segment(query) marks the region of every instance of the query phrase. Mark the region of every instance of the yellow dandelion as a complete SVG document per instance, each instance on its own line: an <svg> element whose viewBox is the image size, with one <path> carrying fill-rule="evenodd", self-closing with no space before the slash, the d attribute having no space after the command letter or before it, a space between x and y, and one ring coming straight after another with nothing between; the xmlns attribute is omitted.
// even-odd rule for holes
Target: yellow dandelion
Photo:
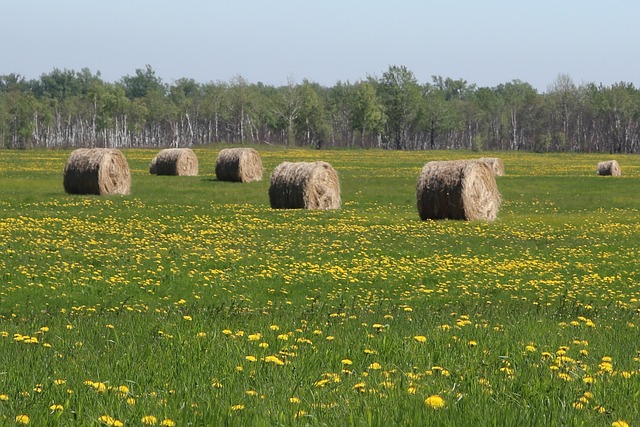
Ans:
<svg viewBox="0 0 640 427"><path fill-rule="evenodd" d="M423 343L427 341L427 338L425 336L421 335L417 335L413 337L414 340L418 342Z"/></svg>
<svg viewBox="0 0 640 427"><path fill-rule="evenodd" d="M245 360L249 361L250 362L256 362L257 360L258 359L254 356L250 355L246 356L245 355Z"/></svg>
<svg viewBox="0 0 640 427"><path fill-rule="evenodd" d="M148 416L144 416L141 420L141 423L144 425L156 425L157 423L157 419L156 417L151 415L146 415Z"/></svg>
<svg viewBox="0 0 640 427"><path fill-rule="evenodd" d="M9 396L6 394L0 394L0 401L7 401L9 400Z"/></svg>
<svg viewBox="0 0 640 427"><path fill-rule="evenodd" d="M222 332L223 334L228 336L233 335L233 332L232 331L228 329L224 329Z"/></svg>
<svg viewBox="0 0 640 427"><path fill-rule="evenodd" d="M626 421L622 420L619 420L612 422L611 426L614 427L629 427L629 425Z"/></svg>
<svg viewBox="0 0 640 427"><path fill-rule="evenodd" d="M108 415L103 415L98 418L98 419L101 423L105 424L108 426L114 426L115 424L116 419Z"/></svg>
<svg viewBox="0 0 640 427"><path fill-rule="evenodd" d="M251 341L257 341L261 339L262 338L262 334L258 333L254 333L256 334L252 334L248 335L248 340Z"/></svg>
<svg viewBox="0 0 640 427"><path fill-rule="evenodd" d="M232 411L239 411L244 409L245 407L245 405L243 404L235 404L237 405L232 405L231 408Z"/></svg>
<svg viewBox="0 0 640 427"><path fill-rule="evenodd" d="M321 379L323 380L316 381L314 384L314 386L319 387L324 387L328 382L329 384L329 379Z"/></svg>
<svg viewBox="0 0 640 427"><path fill-rule="evenodd" d="M591 384L595 383L595 378L591 377L592 376L588 376L583 378L583 383L587 384Z"/></svg>
<svg viewBox="0 0 640 427"><path fill-rule="evenodd" d="M264 360L266 363L272 363L278 365L284 365L284 362L276 356L275 355L272 355L265 357Z"/></svg>
<svg viewBox="0 0 640 427"><path fill-rule="evenodd" d="M342 360L341 361L342 365L351 365L353 364L352 360L348 359L344 359Z"/></svg>
<svg viewBox="0 0 640 427"><path fill-rule="evenodd" d="M64 407L62 405L58 404L53 404L48 408L52 411L63 411Z"/></svg>
<svg viewBox="0 0 640 427"><path fill-rule="evenodd" d="M15 417L15 422L18 424L24 425L28 425L30 422L30 418L28 415L24 414L20 414Z"/></svg>
<svg viewBox="0 0 640 427"><path fill-rule="evenodd" d="M368 368L368 369L375 370L379 370L381 369L381 365L377 362L373 362L375 363L370 364Z"/></svg>
<svg viewBox="0 0 640 427"><path fill-rule="evenodd" d="M176 425L176 424L173 420L169 419L164 419L160 424L160 426L165 427L175 427Z"/></svg>
<svg viewBox="0 0 640 427"><path fill-rule="evenodd" d="M297 397L290 397L289 400L290 404L291 403L297 404L300 403L300 399Z"/></svg>
<svg viewBox="0 0 640 427"><path fill-rule="evenodd" d="M444 407L445 405L445 401L441 396L437 395L431 395L425 400L425 404L430 407L435 409L439 409Z"/></svg>

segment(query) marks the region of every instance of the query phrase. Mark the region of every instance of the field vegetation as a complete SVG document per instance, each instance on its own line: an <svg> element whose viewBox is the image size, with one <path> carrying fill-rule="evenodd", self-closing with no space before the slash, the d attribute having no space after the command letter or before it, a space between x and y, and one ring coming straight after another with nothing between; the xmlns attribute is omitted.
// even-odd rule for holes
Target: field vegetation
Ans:
<svg viewBox="0 0 640 427"><path fill-rule="evenodd" d="M419 221L414 190L419 172L426 161L478 157L470 151L313 150L258 146L265 169L265 180L243 184L217 181L213 172L219 145L194 149L200 162L200 177L149 176L148 167L157 150L123 149L132 172L131 196L73 196L63 193L62 171L70 150L0 151L0 425L116 426L121 425L366 425L571 425L609 426L640 425L640 272L638 268L640 229L640 160L634 155L616 155L624 176L617 178L596 176L595 169L603 155L506 152L480 153L504 159L506 176L496 178L503 202L496 222ZM333 211L271 210L268 198L268 175L281 161L326 160L340 173L343 209Z"/></svg>

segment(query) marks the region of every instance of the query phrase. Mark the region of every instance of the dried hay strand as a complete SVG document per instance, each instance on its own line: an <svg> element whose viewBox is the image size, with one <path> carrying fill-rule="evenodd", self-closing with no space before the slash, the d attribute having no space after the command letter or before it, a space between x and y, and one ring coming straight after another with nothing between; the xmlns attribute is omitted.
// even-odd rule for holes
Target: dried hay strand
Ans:
<svg viewBox="0 0 640 427"><path fill-rule="evenodd" d="M621 170L619 165L616 160L611 160L607 161L599 162L597 166L597 171L598 175L609 176L621 176Z"/></svg>
<svg viewBox="0 0 640 427"><path fill-rule="evenodd" d="M81 148L73 151L68 159L64 169L63 185L67 194L125 195L130 193L131 177L127 161L122 152L116 149L100 148Z"/></svg>
<svg viewBox="0 0 640 427"><path fill-rule="evenodd" d="M215 172L216 176L219 181L245 182L258 181L262 180L263 174L263 167L261 158L258 152L252 148L225 148L220 151L216 160Z"/></svg>
<svg viewBox="0 0 640 427"><path fill-rule="evenodd" d="M149 173L152 174L157 174L156 164L157 160L157 156L151 160L149 167Z"/></svg>
<svg viewBox="0 0 640 427"><path fill-rule="evenodd" d="M417 185L417 206L419 215L422 220L431 219L452 219L492 221L496 219L501 200L493 173L485 162L477 160L456 160L452 161L435 161L426 163L420 173Z"/></svg>
<svg viewBox="0 0 640 427"><path fill-rule="evenodd" d="M488 158L481 158L479 159L487 164L495 176L503 176L505 172L504 165L503 161L499 158L490 158L486 157Z"/></svg>
<svg viewBox="0 0 640 427"><path fill-rule="evenodd" d="M269 196L271 207L275 209L311 209L315 210L332 209L339 209L341 205L339 177L334 168L328 163L321 161L315 162L284 162L277 166L271 174Z"/></svg>
<svg viewBox="0 0 640 427"><path fill-rule="evenodd" d="M157 175L188 176L198 176L198 160L194 152L188 148L171 148L161 150L155 158L155 169Z"/></svg>

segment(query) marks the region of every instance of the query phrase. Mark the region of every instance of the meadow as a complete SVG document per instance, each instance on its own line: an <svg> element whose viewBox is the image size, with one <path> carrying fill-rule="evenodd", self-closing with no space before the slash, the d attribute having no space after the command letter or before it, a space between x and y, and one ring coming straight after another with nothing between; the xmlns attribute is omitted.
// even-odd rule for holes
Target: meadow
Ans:
<svg viewBox="0 0 640 427"><path fill-rule="evenodd" d="M218 182L213 171L219 146L196 149L200 165L199 177L149 176L148 164L158 150L130 149L124 151L132 172L132 194L126 197L68 196L62 188L62 170L71 151L0 151L0 425L119 426L317 425L336 426L436 425L640 426L640 272L638 268L640 229L640 158L632 155L554 154L441 151L412 152L343 150L317 151L258 146L265 168L265 180L245 184ZM496 178L503 202L496 222L419 221L414 190L420 169L426 161L478 157L502 157L507 175ZM281 161L328 160L341 176L343 208L335 211L271 210L268 198L268 175ZM623 177L597 177L597 162L617 158Z"/></svg>

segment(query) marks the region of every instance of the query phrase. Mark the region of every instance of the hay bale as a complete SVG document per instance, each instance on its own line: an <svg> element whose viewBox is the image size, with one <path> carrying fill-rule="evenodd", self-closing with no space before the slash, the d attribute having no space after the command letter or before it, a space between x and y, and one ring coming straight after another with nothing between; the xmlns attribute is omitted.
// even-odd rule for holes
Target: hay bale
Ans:
<svg viewBox="0 0 640 427"><path fill-rule="evenodd" d="M263 167L261 158L257 151L251 148L228 148L220 150L216 160L215 173L218 181L246 182L262 180L263 174Z"/></svg>
<svg viewBox="0 0 640 427"><path fill-rule="evenodd" d="M157 160L157 156L151 160L149 167L149 173L152 174L157 174L156 164Z"/></svg>
<svg viewBox="0 0 640 427"><path fill-rule="evenodd" d="M155 158L155 169L157 175L190 176L198 176L198 160L194 152L188 148L171 148L161 150Z"/></svg>
<svg viewBox="0 0 640 427"><path fill-rule="evenodd" d="M598 175L611 176L621 176L621 170L617 161L615 160L611 160L607 161L599 162L597 166L597 171Z"/></svg>
<svg viewBox="0 0 640 427"><path fill-rule="evenodd" d="M271 207L277 209L339 209L341 205L339 180L337 172L329 163L320 161L316 162L284 162L277 166L271 174L269 196Z"/></svg>
<svg viewBox="0 0 640 427"><path fill-rule="evenodd" d="M492 221L496 219L500 204L500 197L493 173L485 162L477 160L457 160L453 161L435 161L425 164L419 176L416 193L418 213L422 220L431 219L455 219Z"/></svg>
<svg viewBox="0 0 640 427"><path fill-rule="evenodd" d="M122 152L116 149L98 148L81 148L73 151L65 164L63 183L66 194L85 194L108 195L120 194L125 195L130 193L131 177L127 161Z"/></svg>
<svg viewBox="0 0 640 427"><path fill-rule="evenodd" d="M480 160L487 164L495 176L503 176L505 172L504 165L503 161L499 158L482 158L478 160Z"/></svg>

